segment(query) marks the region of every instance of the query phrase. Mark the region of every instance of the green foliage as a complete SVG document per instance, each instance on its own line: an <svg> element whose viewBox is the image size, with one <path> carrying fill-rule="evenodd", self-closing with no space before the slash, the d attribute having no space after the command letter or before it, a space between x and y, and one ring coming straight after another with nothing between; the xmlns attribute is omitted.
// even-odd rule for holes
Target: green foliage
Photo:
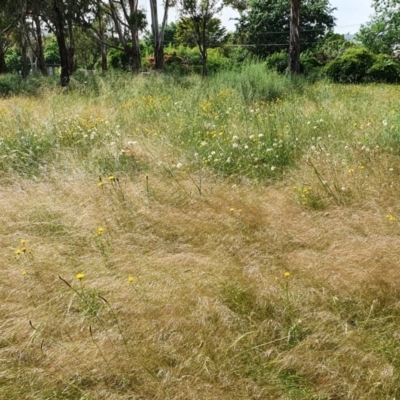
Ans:
<svg viewBox="0 0 400 400"><path fill-rule="evenodd" d="M309 77L318 74L321 70L323 65L314 55L312 51L308 50L302 53L301 53L300 57L301 69L304 74Z"/></svg>
<svg viewBox="0 0 400 400"><path fill-rule="evenodd" d="M35 133L20 131L12 135L0 138L0 171L15 172L20 175L29 177L38 174L40 168L44 166L54 147L54 139L46 135L39 135Z"/></svg>
<svg viewBox="0 0 400 400"><path fill-rule="evenodd" d="M301 70L305 75L310 76L318 73L322 67L322 63L316 58L311 50L306 51L301 53L300 59L301 63ZM282 51L269 55L266 59L266 67L281 74L288 72L288 55L286 51Z"/></svg>
<svg viewBox="0 0 400 400"><path fill-rule="evenodd" d="M110 48L108 51L107 56L107 61L108 65L110 68L119 69L124 69L124 70L128 69L129 63L129 62L128 58L125 52L121 49Z"/></svg>
<svg viewBox="0 0 400 400"><path fill-rule="evenodd" d="M199 113L196 119L192 121L190 130L186 130L177 139L178 143L190 143L190 152L196 153L199 160L209 168L224 175L246 176L250 178L275 180L280 178L288 167L294 164L299 154L294 136L277 125L271 116L266 123L264 118L269 108L280 103L281 99L293 92L299 92L300 86L297 81L286 76L280 76L276 72L268 71L264 64L244 65L240 71L225 71L215 75L210 80L208 84L212 92L198 104ZM245 121L245 127L232 131L226 128L233 115Z"/></svg>
<svg viewBox="0 0 400 400"><path fill-rule="evenodd" d="M374 64L367 70L368 77L374 81L381 82L391 83L395 83L399 81L400 75L400 67L399 63L395 61L389 56L382 54L376 56Z"/></svg>
<svg viewBox="0 0 400 400"><path fill-rule="evenodd" d="M50 77L45 78L40 76L34 75L29 76L23 81L18 74L0 74L0 97L5 97L7 96L20 94L32 96L40 94L40 88L53 87L54 79Z"/></svg>
<svg viewBox="0 0 400 400"><path fill-rule="evenodd" d="M56 38L55 36L52 36L48 39L47 39L44 45L44 55L46 63L51 64L59 64L60 62L60 58L59 49Z"/></svg>
<svg viewBox="0 0 400 400"><path fill-rule="evenodd" d="M317 44L314 48L310 49L310 51L314 56L321 64L325 64L341 55L345 50L353 46L353 43L346 39L344 35L338 34L332 32L328 32Z"/></svg>
<svg viewBox="0 0 400 400"><path fill-rule="evenodd" d="M77 29L74 31L75 51L75 60L78 68L93 69L97 60L100 56L100 47L99 43L88 35L81 29Z"/></svg>
<svg viewBox="0 0 400 400"><path fill-rule="evenodd" d="M383 54L375 55L364 47L354 47L349 48L340 56L328 64L325 70L327 76L335 82L345 83L348 82L354 82L352 83L367 81L394 83L399 81L400 65L389 56Z"/></svg>
<svg viewBox="0 0 400 400"><path fill-rule="evenodd" d="M388 22L385 16L375 16L371 21L364 25L362 25L355 38L362 43L367 49L376 54L382 53L390 55L393 50L393 46L398 43L399 39L400 29L397 25L393 26L388 25Z"/></svg>
<svg viewBox="0 0 400 400"><path fill-rule="evenodd" d="M400 2L397 0L373 0L373 6L375 10L375 14L367 24L361 26L360 30L356 37L366 48L375 53L384 53L390 55L392 52L394 45L399 43L400 25L400 10L399 6Z"/></svg>
<svg viewBox="0 0 400 400"><path fill-rule="evenodd" d="M290 2L287 0L267 1L261 0L251 0L249 3L249 11L241 16L238 21L237 30L238 39L241 43L250 44L249 50L254 54L263 58L271 54L282 50L285 46L289 47L290 21ZM301 38L301 47L303 51L316 45L317 41L324 36L326 32L333 28L334 24L334 18L332 14L332 9L328 0L303 0L301 6L300 29L302 31Z"/></svg>
<svg viewBox="0 0 400 400"><path fill-rule="evenodd" d="M7 50L5 57L5 60L8 72L17 73L21 70L22 66L22 58L20 54L15 47L12 47Z"/></svg>
<svg viewBox="0 0 400 400"><path fill-rule="evenodd" d="M195 47L198 43L199 37L197 33L195 32L193 24L189 18L183 18L176 24L176 31L174 37L174 41L178 44L182 44L191 47ZM207 21L206 30L206 43L208 47L220 46L226 42L227 38L227 33L226 29L222 25L222 21L218 18L212 18Z"/></svg>
<svg viewBox="0 0 400 400"><path fill-rule="evenodd" d="M288 53L284 50L282 50L282 51L274 53L270 55L266 58L266 64L268 68L277 72L282 73L286 72L288 68Z"/></svg>
<svg viewBox="0 0 400 400"><path fill-rule="evenodd" d="M373 54L364 47L353 47L348 49L339 57L328 64L325 70L327 76L335 82L346 83L355 83L365 81L368 76L368 70L373 66L375 59Z"/></svg>
<svg viewBox="0 0 400 400"><path fill-rule="evenodd" d="M164 33L164 45L167 46L174 46L177 44L175 40L175 32L176 34L177 25L175 22L171 22L166 25ZM154 46L154 37L151 31L146 31L144 38L145 45L149 48ZM152 49L151 53L155 50L153 49Z"/></svg>
<svg viewBox="0 0 400 400"><path fill-rule="evenodd" d="M132 12L128 18L128 23L133 26L134 25L138 27L138 32L142 31L146 28L147 24L147 20L146 11L142 9L138 9L136 12Z"/></svg>
<svg viewBox="0 0 400 400"><path fill-rule="evenodd" d="M201 73L201 57L197 48L192 48L181 45L176 48L168 47L165 50L165 71L171 73L185 74L192 73ZM227 67L230 63L230 59L225 56L225 51L221 48L214 48L208 50L207 66L210 73L215 73Z"/></svg>
<svg viewBox="0 0 400 400"><path fill-rule="evenodd" d="M20 77L14 74L13 75L9 74L3 74L1 75L0 76L0 97L4 97L14 93L14 94L19 92L20 90Z"/></svg>

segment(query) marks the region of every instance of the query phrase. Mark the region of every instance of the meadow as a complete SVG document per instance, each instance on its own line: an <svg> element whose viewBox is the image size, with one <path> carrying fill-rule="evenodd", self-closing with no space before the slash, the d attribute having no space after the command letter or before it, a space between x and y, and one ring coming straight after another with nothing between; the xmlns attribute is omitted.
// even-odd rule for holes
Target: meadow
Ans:
<svg viewBox="0 0 400 400"><path fill-rule="evenodd" d="M50 82L20 88L19 93L0 98L0 366L0 399L137 400L321 399L400 399L400 180L400 87L391 85L337 85L322 81L313 83L267 72L262 65L253 64L202 79L196 76L177 77L165 75L135 76L113 73L73 80L67 91Z"/></svg>

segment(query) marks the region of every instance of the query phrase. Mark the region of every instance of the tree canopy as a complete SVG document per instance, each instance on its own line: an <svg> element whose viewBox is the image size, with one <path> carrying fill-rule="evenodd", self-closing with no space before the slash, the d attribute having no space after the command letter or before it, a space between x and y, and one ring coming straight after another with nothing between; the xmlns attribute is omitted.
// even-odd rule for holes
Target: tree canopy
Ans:
<svg viewBox="0 0 400 400"><path fill-rule="evenodd" d="M237 32L238 39L242 44L247 45L250 51L254 54L260 57L265 57L273 53L289 47L290 29L290 0L278 0L274 1L256 0L251 0L248 4L248 9L239 17L237 25ZM332 14L334 9L331 6L329 0L303 0L301 4L300 19L300 38L302 51L314 46L323 36L335 26L335 19Z"/></svg>
<svg viewBox="0 0 400 400"><path fill-rule="evenodd" d="M374 5L375 13L371 20L364 25L362 25L356 37L362 44L374 53L382 53L391 54L395 45L400 43L400 0L375 0L373 4Z"/></svg>

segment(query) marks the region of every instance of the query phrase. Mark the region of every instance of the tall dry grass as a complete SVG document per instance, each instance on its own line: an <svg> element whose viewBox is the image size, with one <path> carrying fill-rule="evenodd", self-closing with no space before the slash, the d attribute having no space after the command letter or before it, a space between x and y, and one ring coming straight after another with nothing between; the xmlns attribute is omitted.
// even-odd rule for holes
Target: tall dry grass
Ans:
<svg viewBox="0 0 400 400"><path fill-rule="evenodd" d="M282 91L279 100L251 103L239 95L239 90L219 76L208 88L194 78L172 81L170 77L131 78L117 76L98 80L89 87L73 82L70 92L47 91L36 97L14 97L0 100L0 155L1 175L0 258L1 262L0 309L0 399L391 399L399 397L399 251L398 111L393 105L399 89L387 86L361 86L305 85L300 92ZM258 163L246 156L246 145L261 154L275 154L276 161L268 158ZM236 158L230 168L208 156L213 152Z"/></svg>

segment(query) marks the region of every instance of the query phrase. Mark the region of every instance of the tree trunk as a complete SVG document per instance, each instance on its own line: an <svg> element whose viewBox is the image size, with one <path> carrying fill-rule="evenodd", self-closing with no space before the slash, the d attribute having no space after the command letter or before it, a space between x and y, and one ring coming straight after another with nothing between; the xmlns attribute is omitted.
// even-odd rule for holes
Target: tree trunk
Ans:
<svg viewBox="0 0 400 400"><path fill-rule="evenodd" d="M104 31L104 27L101 13L100 13L98 18L99 24L100 48L101 56L101 64L102 72L104 73L106 72L108 68L107 63L107 50L106 46L104 42L105 38Z"/></svg>
<svg viewBox="0 0 400 400"><path fill-rule="evenodd" d="M64 30L64 21L63 14L58 5L57 0L55 0L53 8L53 23L55 27L55 33L59 49L61 66L61 73L60 77L61 81L61 86L65 87L69 84L70 80L69 58L68 50Z"/></svg>
<svg viewBox="0 0 400 400"><path fill-rule="evenodd" d="M44 76L48 76L48 73L45 61L44 54L43 42L41 30L40 21L38 16L34 16L33 19L35 23L37 40L37 57L40 70L42 75Z"/></svg>
<svg viewBox="0 0 400 400"><path fill-rule="evenodd" d="M69 66L69 70L71 74L76 71L76 66L75 59L74 54L75 56L75 50L74 35L72 21L70 18L68 21L69 44L69 46L67 47L68 53Z"/></svg>
<svg viewBox="0 0 400 400"><path fill-rule="evenodd" d="M7 69L5 59L5 52L1 51L0 51L0 74L2 74L7 73Z"/></svg>
<svg viewBox="0 0 400 400"><path fill-rule="evenodd" d="M207 20L204 18L202 22L201 31L201 43L199 46L202 60L202 75L203 77L207 76L208 71L207 70L207 45L206 41L207 39L206 35L207 29Z"/></svg>
<svg viewBox="0 0 400 400"><path fill-rule="evenodd" d="M136 45L138 46L135 45L131 48L129 48L129 63L131 67L134 72L139 72L141 69L141 56L139 46L139 44Z"/></svg>
<svg viewBox="0 0 400 400"><path fill-rule="evenodd" d="M164 47L162 43L158 43L154 50L155 68L156 70L161 71L164 69Z"/></svg>
<svg viewBox="0 0 400 400"><path fill-rule="evenodd" d="M207 76L208 73L207 68L207 53L205 50L205 53L201 53L202 69L202 75L203 77Z"/></svg>
<svg viewBox="0 0 400 400"><path fill-rule="evenodd" d="M292 74L300 74L300 6L301 0L291 0L290 30L290 38L289 65L289 69Z"/></svg>
<svg viewBox="0 0 400 400"><path fill-rule="evenodd" d="M24 79L29 75L28 56L27 54L28 50L27 39L26 35L27 35L25 23L25 18L24 18L20 20L21 26L21 48L22 66L21 75L22 79Z"/></svg>

